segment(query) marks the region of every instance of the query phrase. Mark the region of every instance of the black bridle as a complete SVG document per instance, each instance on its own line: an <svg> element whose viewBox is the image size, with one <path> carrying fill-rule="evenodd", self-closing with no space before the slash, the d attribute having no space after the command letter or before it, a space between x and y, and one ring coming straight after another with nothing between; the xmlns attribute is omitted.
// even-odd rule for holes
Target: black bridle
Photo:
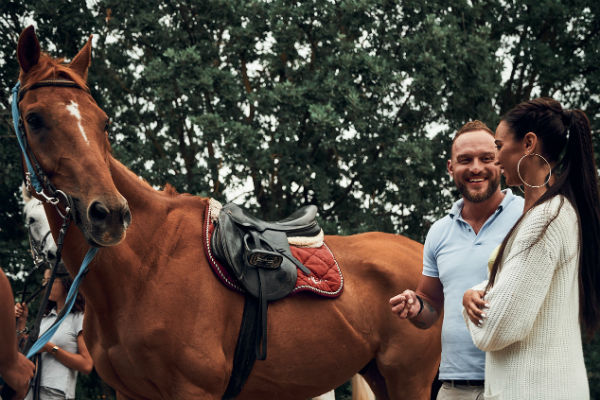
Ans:
<svg viewBox="0 0 600 400"><path fill-rule="evenodd" d="M31 276L42 266L46 266L49 268L53 268L45 253L43 252L44 246L51 232L52 231L48 231L39 242L34 239L31 232L31 228L29 225L28 232L31 253L33 258L34 266L27 275L23 283L23 288L21 292L21 303L28 304L38 296L46 285L42 284L32 293L27 292L27 287ZM27 298L24 296L29 295Z"/></svg>
<svg viewBox="0 0 600 400"><path fill-rule="evenodd" d="M34 263L35 268L38 268L42 264L49 264L48 258L44 252L44 248L46 244L47 240L51 233L50 229L40 240L41 241L36 241L33 236L31 230L31 226L28 226L28 232L30 247Z"/></svg>

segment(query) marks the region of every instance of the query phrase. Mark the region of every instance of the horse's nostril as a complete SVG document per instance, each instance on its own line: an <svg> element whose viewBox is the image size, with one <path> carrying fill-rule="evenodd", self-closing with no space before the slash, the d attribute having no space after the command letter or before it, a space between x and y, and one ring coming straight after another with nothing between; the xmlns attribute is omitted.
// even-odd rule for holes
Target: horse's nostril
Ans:
<svg viewBox="0 0 600 400"><path fill-rule="evenodd" d="M107 218L110 212L108 208L101 203L97 201L90 206L89 211L89 218L95 221L101 221Z"/></svg>
<svg viewBox="0 0 600 400"><path fill-rule="evenodd" d="M47 253L47 259L50 261L54 260L56 257L55 253L50 251L50 252Z"/></svg>
<svg viewBox="0 0 600 400"><path fill-rule="evenodd" d="M131 221L131 213L128 206L126 206L122 211L122 219L123 223L126 227L130 225Z"/></svg>

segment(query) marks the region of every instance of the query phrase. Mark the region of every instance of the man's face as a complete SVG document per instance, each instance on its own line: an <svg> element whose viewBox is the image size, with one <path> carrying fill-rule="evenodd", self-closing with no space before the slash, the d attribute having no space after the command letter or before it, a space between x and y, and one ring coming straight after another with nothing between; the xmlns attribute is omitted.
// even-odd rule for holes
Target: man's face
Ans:
<svg viewBox="0 0 600 400"><path fill-rule="evenodd" d="M494 137L489 133L482 130L464 133L456 139L452 147L452 158L448 163L448 170L452 176L457 187L462 196L467 200L477 203L487 200L498 190L500 181L500 167L495 163L496 155L496 147L494 141Z"/></svg>

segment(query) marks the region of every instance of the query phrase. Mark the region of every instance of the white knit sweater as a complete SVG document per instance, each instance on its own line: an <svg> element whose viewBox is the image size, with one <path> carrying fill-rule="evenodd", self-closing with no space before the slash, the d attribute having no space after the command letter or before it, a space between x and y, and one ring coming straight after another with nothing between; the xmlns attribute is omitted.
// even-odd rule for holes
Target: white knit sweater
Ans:
<svg viewBox="0 0 600 400"><path fill-rule="evenodd" d="M529 210L508 243L503 256L501 267L494 285L484 298L490 306L481 328L471 323L463 308L463 313L475 345L486 352L485 381L485 399L493 400L506 399L563 399L584 400L589 399L589 389L583 355L579 318L578 268L579 264L579 226L575 210L569 201L561 196L556 196L549 201ZM544 226L556 216L544 233ZM477 290L485 287L486 282L478 285Z"/></svg>

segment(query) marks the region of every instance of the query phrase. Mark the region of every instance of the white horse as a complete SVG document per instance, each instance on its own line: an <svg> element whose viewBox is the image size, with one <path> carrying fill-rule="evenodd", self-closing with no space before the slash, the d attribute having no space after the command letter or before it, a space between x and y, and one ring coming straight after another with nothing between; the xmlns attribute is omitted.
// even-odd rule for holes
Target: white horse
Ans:
<svg viewBox="0 0 600 400"><path fill-rule="evenodd" d="M57 248L55 241L50 232L50 227L41 201L32 197L24 184L22 187L22 196L24 204L23 213L25 217L25 221L28 228L34 260L37 264L41 257L46 258L44 259L52 264L56 258Z"/></svg>

